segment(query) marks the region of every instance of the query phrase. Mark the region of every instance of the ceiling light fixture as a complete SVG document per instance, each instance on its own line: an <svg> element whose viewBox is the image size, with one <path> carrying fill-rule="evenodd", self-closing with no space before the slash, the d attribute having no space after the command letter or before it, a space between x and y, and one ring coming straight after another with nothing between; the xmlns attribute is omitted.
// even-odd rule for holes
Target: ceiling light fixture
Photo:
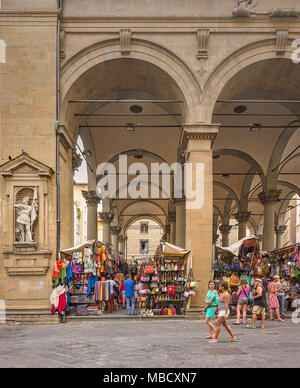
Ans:
<svg viewBox="0 0 300 388"><path fill-rule="evenodd" d="M221 175L223 177L221 178L227 179L225 178L229 178L230 175L227 173L225 173Z"/></svg>
<svg viewBox="0 0 300 388"><path fill-rule="evenodd" d="M239 105L234 108L234 112L240 114L240 113L244 113L247 109L248 108L244 105Z"/></svg>
<svg viewBox="0 0 300 388"><path fill-rule="evenodd" d="M213 159L217 159L220 158L221 155L217 154L214 154L213 157Z"/></svg>
<svg viewBox="0 0 300 388"><path fill-rule="evenodd" d="M131 107L129 108L132 113L141 113L143 111L143 107L139 105L131 105L133 106L129 106Z"/></svg>
<svg viewBox="0 0 300 388"><path fill-rule="evenodd" d="M261 129L261 124L259 123L254 123L250 125L250 130L253 132L259 132Z"/></svg>
<svg viewBox="0 0 300 388"><path fill-rule="evenodd" d="M135 124L133 123L126 123L125 128L126 126L126 131L135 131Z"/></svg>

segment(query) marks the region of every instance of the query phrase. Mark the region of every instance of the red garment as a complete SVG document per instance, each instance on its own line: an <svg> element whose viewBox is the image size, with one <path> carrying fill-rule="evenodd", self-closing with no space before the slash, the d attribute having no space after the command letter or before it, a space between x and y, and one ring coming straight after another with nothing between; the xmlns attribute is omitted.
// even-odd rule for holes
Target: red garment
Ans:
<svg viewBox="0 0 300 388"><path fill-rule="evenodd" d="M63 294L59 296L58 313L61 314L62 314L62 312L66 310L67 303L66 298L66 293L63 293ZM51 310L51 314L54 314L56 311L56 309L53 304Z"/></svg>
<svg viewBox="0 0 300 388"><path fill-rule="evenodd" d="M59 314L63 314L61 313L66 310L67 303L66 298L66 293L63 293L63 294L59 296L59 300L58 309Z"/></svg>

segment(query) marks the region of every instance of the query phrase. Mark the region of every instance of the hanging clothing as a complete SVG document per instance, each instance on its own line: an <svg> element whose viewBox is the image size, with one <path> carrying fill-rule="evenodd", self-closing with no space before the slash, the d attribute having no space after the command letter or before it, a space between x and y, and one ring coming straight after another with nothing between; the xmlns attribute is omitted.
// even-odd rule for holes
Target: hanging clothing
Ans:
<svg viewBox="0 0 300 388"><path fill-rule="evenodd" d="M73 276L71 267L71 263L69 263L66 270L67 282L68 288L70 288L70 283Z"/></svg>
<svg viewBox="0 0 300 388"><path fill-rule="evenodd" d="M65 311L67 303L66 302L66 290L64 286L60 285L61 286L57 286L53 291L50 297L50 302L52 306L51 313L53 314L58 308L58 310L61 315L62 311Z"/></svg>
<svg viewBox="0 0 300 388"><path fill-rule="evenodd" d="M98 276L91 274L90 275L88 279L87 294L87 298L92 292L93 290L94 292L95 284L98 280Z"/></svg>

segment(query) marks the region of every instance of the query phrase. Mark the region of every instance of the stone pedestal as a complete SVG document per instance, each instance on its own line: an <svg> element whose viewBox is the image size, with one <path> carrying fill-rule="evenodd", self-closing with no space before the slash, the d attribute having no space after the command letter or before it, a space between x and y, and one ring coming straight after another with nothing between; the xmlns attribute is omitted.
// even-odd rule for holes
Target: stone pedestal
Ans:
<svg viewBox="0 0 300 388"><path fill-rule="evenodd" d="M274 239L275 235L274 231L275 225L275 204L279 201L279 197L281 192L281 190L272 189L258 194L259 199L264 206L264 230L263 237L264 235L263 244L263 251L272 251L275 247L275 243Z"/></svg>
<svg viewBox="0 0 300 388"><path fill-rule="evenodd" d="M193 278L198 284L195 297L191 299L191 307L199 307L204 302L208 287L208 282L212 276L212 271L213 249L212 243L213 233L213 186L212 163L212 143L218 131L218 126L212 125L184 125L183 148L186 152L186 163L190 163L192 167L192 174L186 174L185 178L186 182L186 222L185 247L193 251L193 261L192 266ZM191 190L195 191L195 195L191 195ZM176 224L177 222L177 213L176 215Z"/></svg>

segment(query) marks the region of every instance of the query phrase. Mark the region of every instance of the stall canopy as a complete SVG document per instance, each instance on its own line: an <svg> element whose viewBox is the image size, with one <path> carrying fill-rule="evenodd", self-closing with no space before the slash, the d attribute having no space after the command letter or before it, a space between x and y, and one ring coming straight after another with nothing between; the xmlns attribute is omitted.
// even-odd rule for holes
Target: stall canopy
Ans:
<svg viewBox="0 0 300 388"><path fill-rule="evenodd" d="M239 256L239 252L241 247L246 240L250 240L254 239L256 240L258 239L254 236L250 236L245 238L244 238L235 243L228 247L223 247L216 245L217 250L222 252L228 252L235 256Z"/></svg>
<svg viewBox="0 0 300 388"><path fill-rule="evenodd" d="M84 251L84 248L88 246L89 247L93 246L96 240L90 240L83 243L81 244L70 248L61 250L61 253L69 255L71 255L75 252Z"/></svg>
<svg viewBox="0 0 300 388"><path fill-rule="evenodd" d="M167 242L162 242L161 247L161 252L163 256L164 256L166 260L169 256L172 261L172 258L176 257L180 258L184 258L184 262L186 265L186 271L188 275L189 273L192 268L192 251L187 249L182 248Z"/></svg>

